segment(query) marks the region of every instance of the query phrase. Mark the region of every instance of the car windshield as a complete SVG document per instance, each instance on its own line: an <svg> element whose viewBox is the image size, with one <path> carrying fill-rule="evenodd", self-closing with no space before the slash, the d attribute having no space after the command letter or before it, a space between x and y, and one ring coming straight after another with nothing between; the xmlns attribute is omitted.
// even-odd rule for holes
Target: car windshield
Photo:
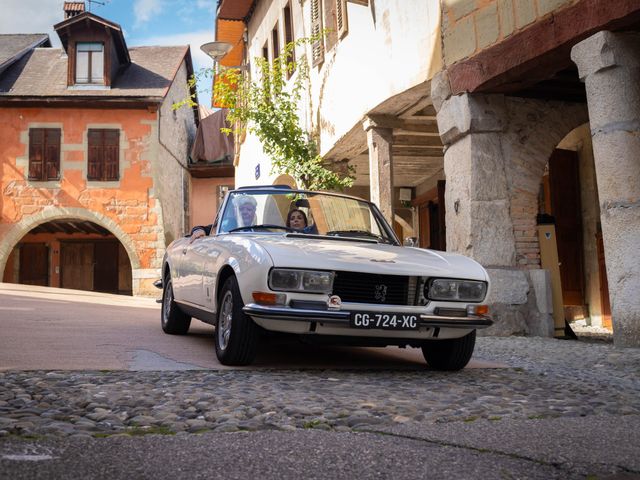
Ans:
<svg viewBox="0 0 640 480"><path fill-rule="evenodd" d="M349 197L332 194L292 191L291 190L262 192L255 190L230 192L218 228L218 233L253 232L283 232L334 237L351 238L380 243L397 244L396 240L389 232L389 227L384 225L380 214L373 210L368 202Z"/></svg>

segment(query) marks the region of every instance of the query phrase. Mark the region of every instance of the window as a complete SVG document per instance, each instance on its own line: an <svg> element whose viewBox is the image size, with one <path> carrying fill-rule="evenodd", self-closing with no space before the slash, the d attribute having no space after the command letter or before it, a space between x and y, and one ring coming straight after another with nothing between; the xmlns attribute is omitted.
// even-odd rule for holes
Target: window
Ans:
<svg viewBox="0 0 640 480"><path fill-rule="evenodd" d="M310 4L311 14L311 35L314 39L312 46L312 65L314 66L321 64L324 60L324 42L322 36L323 29L321 0L311 0Z"/></svg>
<svg viewBox="0 0 640 480"><path fill-rule="evenodd" d="M269 56L268 43L265 43L262 49L262 56L264 59L264 60L268 62L269 58Z"/></svg>
<svg viewBox="0 0 640 480"><path fill-rule="evenodd" d="M78 84L104 84L104 47L102 43L83 43L76 43L76 59L75 82Z"/></svg>
<svg viewBox="0 0 640 480"><path fill-rule="evenodd" d="M287 4L284 9L283 15L284 19L284 37L285 45L287 45L294 41L293 26L290 4ZM295 62L295 47L291 52L291 56L287 60L288 63L292 63ZM292 75L293 71L287 70L287 79Z"/></svg>
<svg viewBox="0 0 640 480"><path fill-rule="evenodd" d="M273 58L274 60L279 57L280 53L279 37L278 32L278 23L276 23L272 31L272 36L273 54Z"/></svg>
<svg viewBox="0 0 640 480"><path fill-rule="evenodd" d="M38 180L42 181L59 179L60 167L60 153L61 129L57 128L33 128L29 130L29 167L28 178L31 180Z"/></svg>
<svg viewBox="0 0 640 480"><path fill-rule="evenodd" d="M324 50L330 51L338 41L344 37L348 32L347 7L347 0L311 0L310 4L311 14L311 34L315 40L312 45L312 66L320 65L324 60ZM322 35L325 27L329 33Z"/></svg>
<svg viewBox="0 0 640 480"><path fill-rule="evenodd" d="M338 38L341 39L348 33L347 8L346 0L336 0L335 4L335 8L336 16L335 16Z"/></svg>
<svg viewBox="0 0 640 480"><path fill-rule="evenodd" d="M88 165L87 176L88 180L111 181L119 179L119 140L120 132L116 129L88 129Z"/></svg>

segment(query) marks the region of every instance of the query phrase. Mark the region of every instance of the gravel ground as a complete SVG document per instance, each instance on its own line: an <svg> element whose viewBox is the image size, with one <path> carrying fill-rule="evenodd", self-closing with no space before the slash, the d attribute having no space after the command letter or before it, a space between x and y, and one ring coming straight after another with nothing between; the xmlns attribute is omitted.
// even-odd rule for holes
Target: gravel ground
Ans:
<svg viewBox="0 0 640 480"><path fill-rule="evenodd" d="M640 414L640 349L617 349L611 343L516 337L479 337L474 358L507 364L510 368L470 369L454 373L441 373L422 368L383 370L255 370L148 372L112 371L64 372L60 371L0 372L0 438L38 438L42 436L61 436L96 437L153 433L178 434L238 431L316 429L346 432L374 426L390 426L412 422L467 422L479 419L519 418L523 419Z"/></svg>

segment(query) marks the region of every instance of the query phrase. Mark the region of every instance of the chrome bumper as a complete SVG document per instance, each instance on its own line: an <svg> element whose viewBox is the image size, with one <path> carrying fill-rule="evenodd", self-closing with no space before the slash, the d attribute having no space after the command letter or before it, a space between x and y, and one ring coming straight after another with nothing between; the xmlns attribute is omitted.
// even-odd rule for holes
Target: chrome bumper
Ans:
<svg viewBox="0 0 640 480"><path fill-rule="evenodd" d="M268 319L281 320L319 322L337 324L348 324L351 315L351 311L345 310L319 310L294 308L283 306L267 306L252 303L243 307L244 313L253 317ZM472 316L460 317L436 315L420 314L419 327L457 328L472 329L481 329L489 327L494 323L488 316Z"/></svg>

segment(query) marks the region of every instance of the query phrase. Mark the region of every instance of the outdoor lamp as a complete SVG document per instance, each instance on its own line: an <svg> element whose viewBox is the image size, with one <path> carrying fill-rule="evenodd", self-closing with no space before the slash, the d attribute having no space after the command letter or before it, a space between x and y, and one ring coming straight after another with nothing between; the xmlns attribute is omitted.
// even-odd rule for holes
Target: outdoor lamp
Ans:
<svg viewBox="0 0 640 480"><path fill-rule="evenodd" d="M200 46L200 49L214 60L214 62L218 62L221 59L233 48L232 44L225 42L215 41L213 42L206 43Z"/></svg>

